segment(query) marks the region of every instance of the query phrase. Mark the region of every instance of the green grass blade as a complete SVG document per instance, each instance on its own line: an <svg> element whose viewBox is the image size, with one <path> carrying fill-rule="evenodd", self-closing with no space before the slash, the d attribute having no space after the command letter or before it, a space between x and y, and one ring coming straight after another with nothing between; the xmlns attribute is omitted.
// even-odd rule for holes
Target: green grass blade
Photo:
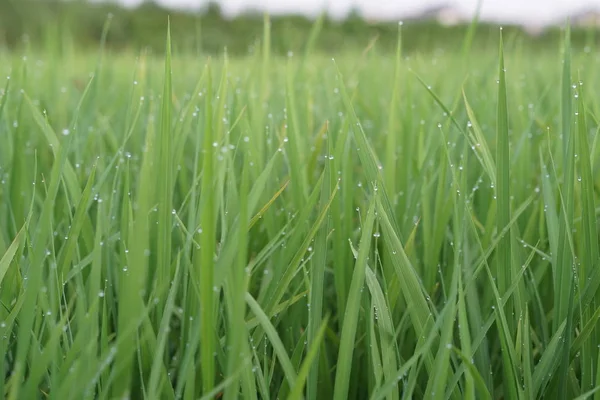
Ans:
<svg viewBox="0 0 600 400"><path fill-rule="evenodd" d="M561 325L558 329L547 346L539 362L535 367L533 377L533 383L534 385L533 392L536 397L541 396L546 386L553 376L553 374L559 366L560 358L556 356L563 351L564 343L563 335L565 334L566 321Z"/></svg>
<svg viewBox="0 0 600 400"><path fill-rule="evenodd" d="M509 223L511 218L510 205L510 154L509 149L507 97L506 92L506 83L504 63L504 52L503 47L502 34L500 34L498 107L497 114L497 125L496 140L497 144L496 159L497 182L496 183L497 209L496 227L498 232L502 231ZM503 296L511 280L512 272L511 236L509 232L501 238L497 248L496 263L497 261L496 272L498 279L498 290ZM508 327L512 333L515 327L514 321L512 319L508 321ZM507 306L507 313L512 314L512 301Z"/></svg>
<svg viewBox="0 0 600 400"><path fill-rule="evenodd" d="M396 379L394 373L397 369L397 359L398 350L394 340L396 336L393 318L384 293L374 272L367 266L366 273L366 281L369 288L376 313L376 318L379 331L379 339L381 343L382 363L383 374L386 381L392 381ZM398 390L394 390L389 397L392 399L400 398Z"/></svg>
<svg viewBox="0 0 600 400"><path fill-rule="evenodd" d="M402 47L402 43L401 24L398 27L398 35L395 62L394 77L392 89L392 94L389 107L390 110L388 118L386 141L386 168L384 172L386 187L392 197L396 196L396 171L397 173L396 162L397 140L400 135L398 128L398 118L397 111L399 108L399 89L401 69Z"/></svg>
<svg viewBox="0 0 600 400"><path fill-rule="evenodd" d="M313 363L318 359L318 352L322 344L329 319L328 315L323 321L317 332L312 344L309 348L297 376L296 382L287 400L297 400L302 399L302 392Z"/></svg>
<svg viewBox="0 0 600 400"><path fill-rule="evenodd" d="M30 221L26 221L25 225L20 229L17 235L11 243L6 251L0 260L0 286L3 280L9 269L18 250L22 245L25 238L27 229Z"/></svg>
<svg viewBox="0 0 600 400"><path fill-rule="evenodd" d="M570 362L569 355L569 350L571 346L573 313L571 312L574 300L574 288L575 280L573 275L574 259L572 240L571 235L574 213L575 136L571 131L572 122L571 107L572 97L571 93L570 56L570 32L568 27L565 35L561 102L562 120L564 176L562 191L561 216L559 223L559 229L556 273L554 289L555 293L555 310L552 330L556 331L566 320L564 344L562 350L560 368L558 373L559 391L558 396L567 397L569 366Z"/></svg>
<svg viewBox="0 0 600 400"><path fill-rule="evenodd" d="M427 303L424 290L413 266L405 252L404 247L395 232L389 217L383 205L378 200L377 205L377 211L380 218L380 222L383 232L382 236L391 253L390 258L400 284L401 290L404 296L414 329L419 337L425 336L430 328L431 315L432 313Z"/></svg>
<svg viewBox="0 0 600 400"><path fill-rule="evenodd" d="M593 266L598 264L599 258L597 223L595 216L595 207L592 168L590 160L590 153L586 120L586 110L583 101L579 98L583 96L581 87L575 96L578 100L578 110L576 119L577 129L577 137L579 160L579 179L581 190L581 201L582 229L580 255L581 264L578 273L579 287L585 287L591 280ZM594 341L585 340L580 358L582 371L581 385L582 389L593 388L594 375L593 366L595 358L592 349ZM592 313L585 310L581 323L583 326Z"/></svg>
<svg viewBox="0 0 600 400"><path fill-rule="evenodd" d="M471 147L494 186L497 185L497 172L499 169L497 167L482 130L475 116L475 114L465 96L463 97L472 131L468 136L470 140ZM506 100L505 104L501 111L506 111ZM500 113L500 103L498 103L499 111ZM500 132L500 126L498 126L498 132ZM498 114L498 118L500 118L500 114ZM504 96L506 93L504 90Z"/></svg>
<svg viewBox="0 0 600 400"><path fill-rule="evenodd" d="M481 398L484 399L490 400L493 398L489 392L485 382L480 373L475 367L469 358L462 352L458 349L454 347L453 349L459 356L468 370L470 374L473 378L473 380Z"/></svg>
<svg viewBox="0 0 600 400"><path fill-rule="evenodd" d="M248 340L245 317L245 302L244 293L248 291L246 281L249 275L246 271L249 236L247 230L242 228L238 232L237 243L238 251L236 268L232 268L229 278L229 284L226 288L226 297L230 303L228 308L229 316L229 327L231 334L227 335L227 339L230 345L227 367L228 376L232 376L240 365L246 364L245 358L250 356L247 346ZM242 173L239 195L241 207L239 220L241 227L246 227L248 219L248 208L244 205L248 203L249 168L246 161ZM253 385L254 376L243 372L242 387L245 397L255 396L256 390ZM236 381L225 389L224 399L228 400L237 398L239 385Z"/></svg>
<svg viewBox="0 0 600 400"><path fill-rule="evenodd" d="M375 220L375 201L372 200L363 226L358 255L354 269L347 301L343 325L341 331L340 346L338 354L334 394L334 399L338 400L347 398L349 389L352 363L361 299L361 289L364 284L367 265L367 260L370 250L374 222Z"/></svg>
<svg viewBox="0 0 600 400"><path fill-rule="evenodd" d="M247 303L251 310L258 319L272 345L283 370L286 378L288 380L290 387L294 387L296 382L297 376L290 359L285 350L285 348L276 330L263 310L253 297L248 293L246 293L245 298Z"/></svg>
<svg viewBox="0 0 600 400"><path fill-rule="evenodd" d="M456 299L458 288L458 277L460 270L456 269L454 275L449 297L446 302L446 306L443 315L443 322L441 327L439 348L436 355L432 372L428 380L425 392L426 398L431 398L440 400L444 398L449 372L450 358L452 351L452 340L454 326L454 322L456 318Z"/></svg>
<svg viewBox="0 0 600 400"><path fill-rule="evenodd" d="M164 359L164 352L168 342L169 325L175 308L175 303L180 284L180 273L181 269L179 260L178 259L173 280L170 285L167 298L160 323L157 341L157 346L154 351L154 357L148 383L148 393L150 399L158 399L161 392L161 378L159 375L162 371ZM170 385L170 382L165 383Z"/></svg>
<svg viewBox="0 0 600 400"><path fill-rule="evenodd" d="M167 29L166 50L164 69L164 84L161 101L160 128L157 140L158 147L157 189L158 215L156 241L157 262L154 277L159 283L170 281L171 277L172 228L173 172L173 135L171 127L172 102L172 95L171 82L172 78L171 63L171 30L169 21ZM162 300L158 306L157 321L162 319L162 310L165 306ZM159 297L164 298L160 292Z"/></svg>
<svg viewBox="0 0 600 400"><path fill-rule="evenodd" d="M309 348L312 346L317 337L322 320L324 300L325 272L327 261L327 255L328 251L327 238L329 233L331 217L329 213L331 203L327 203L330 190L330 180L326 178L322 181L321 197L320 203L326 207L328 212L315 238L314 250L314 254L312 258L311 279L311 286L309 300L310 308L307 339ZM319 364L315 363L310 371L307 382L307 391L306 395L307 399L318 399ZM323 173L325 177L329 175L330 163L327 164ZM319 359L319 349L317 348L316 358Z"/></svg>
<svg viewBox="0 0 600 400"><path fill-rule="evenodd" d="M200 356L202 368L202 390L205 394L213 389L215 377L215 360L213 355L215 351L215 339L214 328L215 320L214 309L215 293L213 289L214 283L214 263L215 254L214 245L216 241L216 226L215 195L213 185L214 176L213 161L214 155L213 142L212 99L208 98L205 103L205 117L203 149L204 158L202 172L201 204L199 221L202 227L199 233L195 233L199 238L200 248L194 256L194 269L200 293L200 321L201 331ZM211 65L207 65L207 93L211 96L212 90Z"/></svg>
<svg viewBox="0 0 600 400"><path fill-rule="evenodd" d="M58 153L61 147L63 147L56 134L42 114L29 98L25 94L25 97L29 105L35 121L44 134L45 137L53 152L54 156L58 158ZM75 203L79 202L81 194L74 168L69 160L67 160L65 166L64 179L71 196L71 201Z"/></svg>
<svg viewBox="0 0 600 400"><path fill-rule="evenodd" d="M81 230L82 230L88 208L90 205L90 200L96 172L95 166L82 193L79 204L77 205L71 226L68 234L68 238L59 256L57 267L60 275L64 275L68 270L74 255Z"/></svg>

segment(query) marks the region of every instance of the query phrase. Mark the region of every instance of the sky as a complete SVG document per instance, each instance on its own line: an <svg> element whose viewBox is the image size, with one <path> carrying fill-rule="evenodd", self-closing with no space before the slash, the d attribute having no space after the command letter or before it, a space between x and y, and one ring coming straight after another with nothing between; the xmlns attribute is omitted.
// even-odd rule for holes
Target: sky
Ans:
<svg viewBox="0 0 600 400"><path fill-rule="evenodd" d="M416 14L421 10L442 4L455 7L468 15L472 15L476 8L478 0L325 0L219 0L222 10L228 15L235 15L249 8L268 11L273 14L282 13L299 13L313 15L324 9L334 16L341 17L354 8L362 12L365 17L374 18L399 19ZM550 23L577 12L586 9L594 9L600 11L600 0L483 0L481 15L482 19L498 22L513 23L544 24ZM176 8L200 8L207 0L154 0L160 4ZM143 0L116 0L127 5L137 5Z"/></svg>

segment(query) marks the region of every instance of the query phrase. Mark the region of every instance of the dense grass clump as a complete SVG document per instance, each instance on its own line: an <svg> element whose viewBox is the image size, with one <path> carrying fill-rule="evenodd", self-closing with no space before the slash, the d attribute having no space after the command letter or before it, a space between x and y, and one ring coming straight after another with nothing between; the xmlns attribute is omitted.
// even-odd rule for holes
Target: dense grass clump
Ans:
<svg viewBox="0 0 600 400"><path fill-rule="evenodd" d="M401 37L394 55L375 46L325 57L312 51L320 29L316 23L303 53L283 57L270 55L270 26L267 18L260 48L247 57L203 59L172 51L168 38L165 57L99 51L98 56L76 52L37 51L2 55L4 79L0 102L0 397L9 399L160 398L339 399L462 398L475 399L591 398L600 394L599 265L597 208L599 158L597 85L600 60L594 53L571 51L568 29L561 50L526 51L520 36L498 34L499 51L471 52L469 33L462 47L402 54Z"/></svg>

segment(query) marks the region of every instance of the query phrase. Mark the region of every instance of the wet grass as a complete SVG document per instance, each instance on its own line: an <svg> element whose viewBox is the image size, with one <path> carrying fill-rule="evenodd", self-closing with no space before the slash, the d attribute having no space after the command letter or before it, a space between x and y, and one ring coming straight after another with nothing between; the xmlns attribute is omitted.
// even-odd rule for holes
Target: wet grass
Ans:
<svg viewBox="0 0 600 400"><path fill-rule="evenodd" d="M165 58L146 54L110 54L101 47L93 57L75 52L2 54L5 80L0 99L0 337L0 394L8 399L159 398L339 399L462 398L598 398L600 372L598 210L598 100L595 95L600 57L571 47L567 30L560 50L532 52L517 36L498 33L496 49L470 51L468 35L462 53L442 48L403 55L400 33L396 55L382 52L375 46L325 57L312 51L321 26L317 22L303 53L281 57L271 55L269 22L266 18L262 45L246 57L204 59L172 51L167 37Z"/></svg>

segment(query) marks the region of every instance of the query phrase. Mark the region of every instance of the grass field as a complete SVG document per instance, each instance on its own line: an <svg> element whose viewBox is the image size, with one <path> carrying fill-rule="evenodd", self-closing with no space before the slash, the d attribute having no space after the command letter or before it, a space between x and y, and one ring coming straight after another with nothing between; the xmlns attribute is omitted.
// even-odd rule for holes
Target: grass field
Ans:
<svg viewBox="0 0 600 400"><path fill-rule="evenodd" d="M303 52L281 57L269 53L270 30L267 22L261 44L245 57L206 57L171 51L168 37L166 57L99 50L2 54L0 107L0 384L0 397L10 399L238 399L471 399L600 398L600 273L597 208L600 160L598 137L600 58L588 49L571 48L567 29L560 49L535 51L518 36L500 34L489 49L471 48L468 34L461 49L439 47L402 55L400 28L397 54L378 51L377 45L328 56L312 50L320 27L316 24Z"/></svg>

